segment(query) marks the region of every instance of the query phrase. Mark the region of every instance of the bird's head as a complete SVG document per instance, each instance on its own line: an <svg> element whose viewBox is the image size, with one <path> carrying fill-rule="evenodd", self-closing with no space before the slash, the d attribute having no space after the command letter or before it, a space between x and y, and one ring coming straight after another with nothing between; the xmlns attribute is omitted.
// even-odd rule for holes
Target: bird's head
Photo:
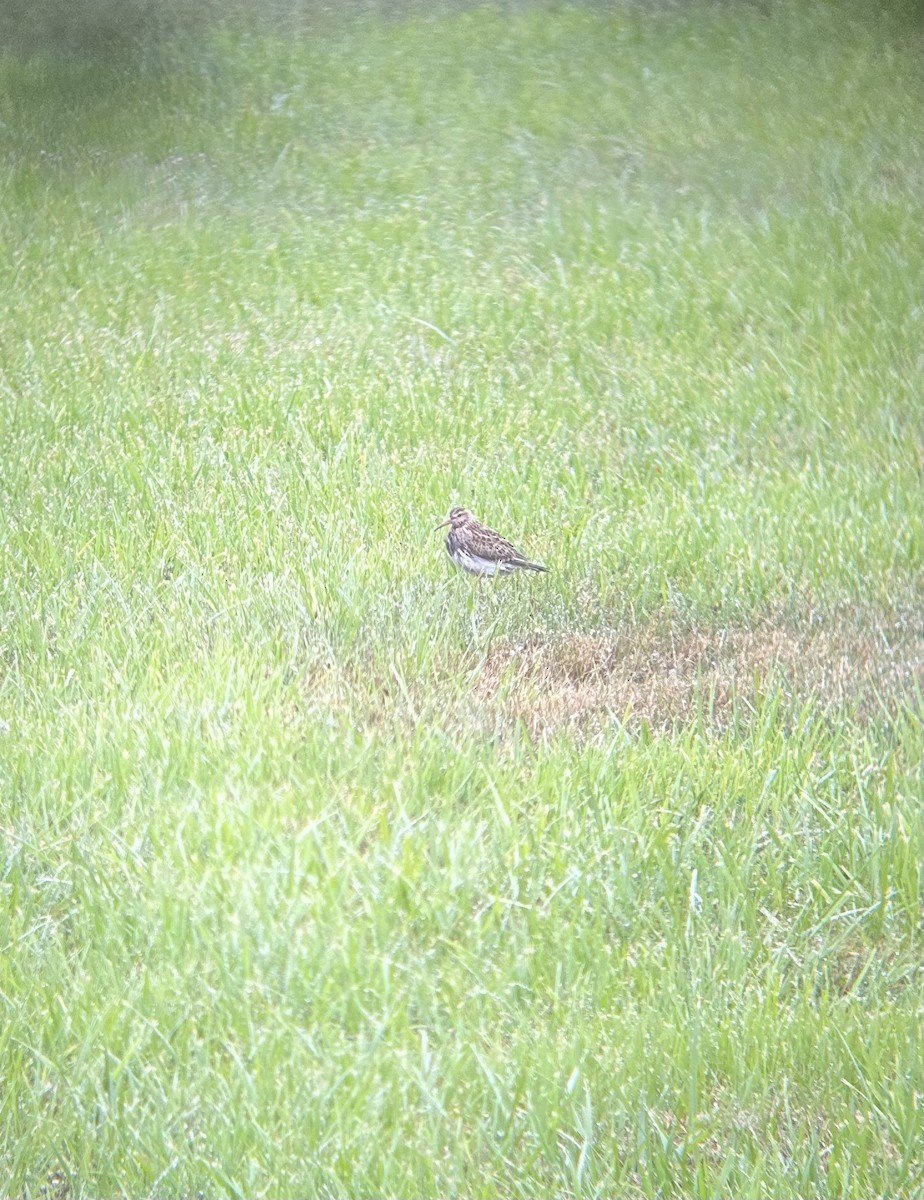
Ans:
<svg viewBox="0 0 924 1200"><path fill-rule="evenodd" d="M472 515L467 509L460 507L453 507L450 511L447 519L436 526L435 529L440 529L448 525L452 526L453 529L460 527L472 519Z"/></svg>

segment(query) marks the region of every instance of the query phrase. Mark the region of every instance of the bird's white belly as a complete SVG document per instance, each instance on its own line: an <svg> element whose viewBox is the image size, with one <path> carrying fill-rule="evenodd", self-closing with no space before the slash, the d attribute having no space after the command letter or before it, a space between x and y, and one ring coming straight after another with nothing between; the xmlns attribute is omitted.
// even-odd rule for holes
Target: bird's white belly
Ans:
<svg viewBox="0 0 924 1200"><path fill-rule="evenodd" d="M455 554L455 560L460 567L471 574L483 577L489 577L499 573L504 574L510 572L508 564L487 559L459 550Z"/></svg>

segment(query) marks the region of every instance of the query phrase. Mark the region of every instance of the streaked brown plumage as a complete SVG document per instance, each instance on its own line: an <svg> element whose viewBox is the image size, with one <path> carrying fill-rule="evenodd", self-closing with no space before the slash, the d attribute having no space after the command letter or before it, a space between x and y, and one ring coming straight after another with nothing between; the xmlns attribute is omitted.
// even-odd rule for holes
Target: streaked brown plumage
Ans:
<svg viewBox="0 0 924 1200"><path fill-rule="evenodd" d="M480 522L467 509L455 507L450 510L449 517L435 528L450 527L446 537L446 549L453 562L463 570L480 577L508 574L518 570L541 572L548 570L545 566L527 559L511 542Z"/></svg>

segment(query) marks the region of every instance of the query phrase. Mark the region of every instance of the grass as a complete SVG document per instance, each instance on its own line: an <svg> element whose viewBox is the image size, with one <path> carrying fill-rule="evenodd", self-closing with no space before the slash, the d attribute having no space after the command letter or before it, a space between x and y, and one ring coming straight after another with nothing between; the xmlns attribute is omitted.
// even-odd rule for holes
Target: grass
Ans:
<svg viewBox="0 0 924 1200"><path fill-rule="evenodd" d="M742 6L440 8L429 14L323 16L287 32L213 26L155 70L37 58L0 61L0 287L0 559L0 1196L917 1196L924 1185L921 899L924 633L921 626L922 74L914 16L815 3ZM462 502L551 566L550 576L477 589L453 573L431 525Z"/></svg>

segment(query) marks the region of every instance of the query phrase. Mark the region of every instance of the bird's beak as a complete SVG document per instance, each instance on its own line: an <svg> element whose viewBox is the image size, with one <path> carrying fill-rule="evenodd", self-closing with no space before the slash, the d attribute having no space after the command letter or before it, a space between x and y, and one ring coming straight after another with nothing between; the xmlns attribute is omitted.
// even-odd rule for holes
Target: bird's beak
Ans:
<svg viewBox="0 0 924 1200"><path fill-rule="evenodd" d="M433 531L438 530L450 524L450 519L448 518L442 522L434 527Z"/></svg>

